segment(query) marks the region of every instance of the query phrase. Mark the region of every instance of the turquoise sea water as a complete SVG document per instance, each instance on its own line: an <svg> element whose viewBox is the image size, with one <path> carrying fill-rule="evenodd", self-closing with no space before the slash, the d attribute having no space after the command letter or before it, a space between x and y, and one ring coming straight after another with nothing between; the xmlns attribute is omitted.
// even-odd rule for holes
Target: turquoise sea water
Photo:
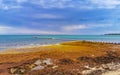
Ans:
<svg viewBox="0 0 120 75"><path fill-rule="evenodd" d="M3 50L13 48L18 48L28 46L36 46L45 45L54 44L67 41L76 40L84 40L93 41L108 42L120 43L120 35L0 35L0 50Z"/></svg>

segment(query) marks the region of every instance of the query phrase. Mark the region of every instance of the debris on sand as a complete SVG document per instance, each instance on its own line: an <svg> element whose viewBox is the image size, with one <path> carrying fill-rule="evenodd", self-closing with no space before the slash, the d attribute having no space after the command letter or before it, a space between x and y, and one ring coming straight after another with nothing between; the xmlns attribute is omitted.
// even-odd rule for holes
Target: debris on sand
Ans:
<svg viewBox="0 0 120 75"><path fill-rule="evenodd" d="M9 70L11 74L14 74L17 70L17 68L10 68Z"/></svg>
<svg viewBox="0 0 120 75"><path fill-rule="evenodd" d="M60 59L59 62L59 63L64 65L68 64L72 64L73 62L74 61L68 58L62 58L64 59Z"/></svg>
<svg viewBox="0 0 120 75"><path fill-rule="evenodd" d="M105 65L109 70L110 71L107 71L101 75L120 75L120 63L113 63Z"/></svg>
<svg viewBox="0 0 120 75"><path fill-rule="evenodd" d="M104 75L120 75L120 69L119 69L115 71L109 71L105 73L101 74Z"/></svg>
<svg viewBox="0 0 120 75"><path fill-rule="evenodd" d="M24 66L27 66L27 69L31 69L35 67L37 65L33 64L29 64Z"/></svg>
<svg viewBox="0 0 120 75"><path fill-rule="evenodd" d="M86 66L88 67L85 66L86 69L87 67L87 70L83 70L82 73L84 75L110 75L108 74L112 72L113 73L117 71L115 70L120 71L120 63L116 63L112 62L113 63L103 64L99 66L91 67L93 68ZM111 75L116 75L116 74L119 75L117 74L119 73L120 75L120 72L118 72L118 73L114 74Z"/></svg>
<svg viewBox="0 0 120 75"><path fill-rule="evenodd" d="M94 57L79 57L78 60L81 61L87 61L85 62L91 63L92 62L97 64L97 66L93 65L95 66L90 67L89 65L83 67L85 68L82 72L83 75L109 75L109 73L113 72L113 73L112 75L119 75L118 74L119 72L115 74L114 73L114 72L115 72L119 70L120 72L120 58L118 54L114 51L107 51L105 56L97 57L92 58Z"/></svg>
<svg viewBox="0 0 120 75"><path fill-rule="evenodd" d="M111 75L109 74L114 75L120 75L120 58L118 54L114 51L108 51L110 52L105 52L107 53L103 56L93 56L95 55L88 56L84 56L78 57L74 59L70 58L66 58L56 59L58 60L53 63L53 60L49 59L51 58L41 59L35 59L26 63L27 64L24 64L17 66L9 68L9 70L10 74L17 75L25 74L32 75L39 75L37 74L42 75Z"/></svg>
<svg viewBox="0 0 120 75"><path fill-rule="evenodd" d="M40 65L42 62L40 59L34 62L35 65Z"/></svg>
<svg viewBox="0 0 120 75"><path fill-rule="evenodd" d="M59 66L53 66L52 69L55 69Z"/></svg>
<svg viewBox="0 0 120 75"><path fill-rule="evenodd" d="M52 64L51 59L47 58L49 59L43 60L43 64L44 63L47 65L51 65Z"/></svg>
<svg viewBox="0 0 120 75"><path fill-rule="evenodd" d="M39 59L33 62L34 63L29 63L25 64L15 67L13 67L9 68L10 75L11 74L25 74L25 72L27 72L39 70L45 69L48 65L52 65L53 64L51 59L47 58L49 59L45 59L43 60ZM58 66L53 66L55 67L50 67L52 68L56 68ZM21 67L22 67L22 68L21 69Z"/></svg>
<svg viewBox="0 0 120 75"><path fill-rule="evenodd" d="M14 67L16 68L10 68L9 71L11 74L24 74L26 70L22 68Z"/></svg>
<svg viewBox="0 0 120 75"><path fill-rule="evenodd" d="M90 68L92 67L85 67L89 70L86 70L82 71L82 74L85 75L97 75L95 74L100 75L102 75L100 73L104 72L104 69L100 67L96 67Z"/></svg>
<svg viewBox="0 0 120 75"><path fill-rule="evenodd" d="M41 70L45 68L44 66L39 65L31 69L32 71L35 70Z"/></svg>

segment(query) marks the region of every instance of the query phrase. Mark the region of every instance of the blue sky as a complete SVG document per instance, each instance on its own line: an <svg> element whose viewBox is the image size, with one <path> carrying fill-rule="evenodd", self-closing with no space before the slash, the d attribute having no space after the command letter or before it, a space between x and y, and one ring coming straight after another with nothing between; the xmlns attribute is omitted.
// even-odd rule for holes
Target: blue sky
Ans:
<svg viewBox="0 0 120 75"><path fill-rule="evenodd" d="M91 35L96 34L115 33L120 33L120 0L0 0L0 34L78 34L80 35L87 34Z"/></svg>

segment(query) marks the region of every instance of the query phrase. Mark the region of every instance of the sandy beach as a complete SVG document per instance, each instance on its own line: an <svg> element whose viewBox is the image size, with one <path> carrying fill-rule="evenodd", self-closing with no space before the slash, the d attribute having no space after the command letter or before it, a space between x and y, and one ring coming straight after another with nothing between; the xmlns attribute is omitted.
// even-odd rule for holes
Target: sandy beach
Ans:
<svg viewBox="0 0 120 75"><path fill-rule="evenodd" d="M69 41L71 42L66 42L55 45L44 46L28 48L13 49L4 51L0 53L0 75L108 75L113 73L113 74L120 69L120 64L119 66L120 58L119 56L120 52L120 45L116 44L104 43L97 42L79 41ZM119 73L115 75L119 75Z"/></svg>

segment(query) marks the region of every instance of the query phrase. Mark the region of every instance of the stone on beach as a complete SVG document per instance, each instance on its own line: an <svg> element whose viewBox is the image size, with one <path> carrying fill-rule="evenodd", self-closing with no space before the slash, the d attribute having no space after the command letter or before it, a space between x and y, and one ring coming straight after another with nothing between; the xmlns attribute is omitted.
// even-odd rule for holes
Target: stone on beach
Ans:
<svg viewBox="0 0 120 75"><path fill-rule="evenodd" d="M13 74L17 71L17 68L10 68L10 73Z"/></svg>
<svg viewBox="0 0 120 75"><path fill-rule="evenodd" d="M23 74L27 71L25 69L21 68L19 68L15 74Z"/></svg>
<svg viewBox="0 0 120 75"><path fill-rule="evenodd" d="M52 64L51 59L50 59L43 60L43 64L44 63L47 65L51 65Z"/></svg>
<svg viewBox="0 0 120 75"><path fill-rule="evenodd" d="M47 58L49 59L41 60L40 59L35 62L34 61L34 65L37 65L30 70L40 70L44 69L47 65L51 65L52 64L51 59Z"/></svg>
<svg viewBox="0 0 120 75"><path fill-rule="evenodd" d="M37 60L34 64L37 65L39 65L43 62L41 60Z"/></svg>
<svg viewBox="0 0 120 75"><path fill-rule="evenodd" d="M111 71L101 74L104 75L120 75L120 69L119 69L115 71Z"/></svg>
<svg viewBox="0 0 120 75"><path fill-rule="evenodd" d="M47 58L49 59L41 60L40 59L33 63L36 65L44 65L42 64L47 65L51 65L52 64L51 59Z"/></svg>
<svg viewBox="0 0 120 75"><path fill-rule="evenodd" d="M82 74L85 75L97 75L95 74L100 75L100 73L101 73L105 70L103 68L99 67L100 68L94 67L92 68L88 67L89 70L86 70L82 71Z"/></svg>
<svg viewBox="0 0 120 75"><path fill-rule="evenodd" d="M22 68L10 68L10 73L13 74L24 74L26 70Z"/></svg>
<svg viewBox="0 0 120 75"><path fill-rule="evenodd" d="M37 70L35 71L39 70L38 71L46 68L51 65L51 69L52 68L56 68L58 66L54 66L52 67L52 63L53 64L51 60L51 59L48 58L44 60L40 59L37 59L35 62L31 63L23 64L19 66L9 68L9 72L12 74L19 74L17 75L22 74L24 74L29 71L34 71Z"/></svg>
<svg viewBox="0 0 120 75"><path fill-rule="evenodd" d="M53 66L52 69L55 69L59 66Z"/></svg>
<svg viewBox="0 0 120 75"><path fill-rule="evenodd" d="M35 70L41 70L45 68L44 66L39 65L31 69L32 71Z"/></svg>
<svg viewBox="0 0 120 75"><path fill-rule="evenodd" d="M84 75L120 75L120 63L119 62L117 63L112 62L107 64L102 64L101 66L97 66L90 68L92 67L86 67L86 66L84 67L88 69L87 70L83 70L82 73Z"/></svg>
<svg viewBox="0 0 120 75"><path fill-rule="evenodd" d="M29 67L27 68L31 69L35 67L37 65L33 64L31 64L27 66Z"/></svg>

